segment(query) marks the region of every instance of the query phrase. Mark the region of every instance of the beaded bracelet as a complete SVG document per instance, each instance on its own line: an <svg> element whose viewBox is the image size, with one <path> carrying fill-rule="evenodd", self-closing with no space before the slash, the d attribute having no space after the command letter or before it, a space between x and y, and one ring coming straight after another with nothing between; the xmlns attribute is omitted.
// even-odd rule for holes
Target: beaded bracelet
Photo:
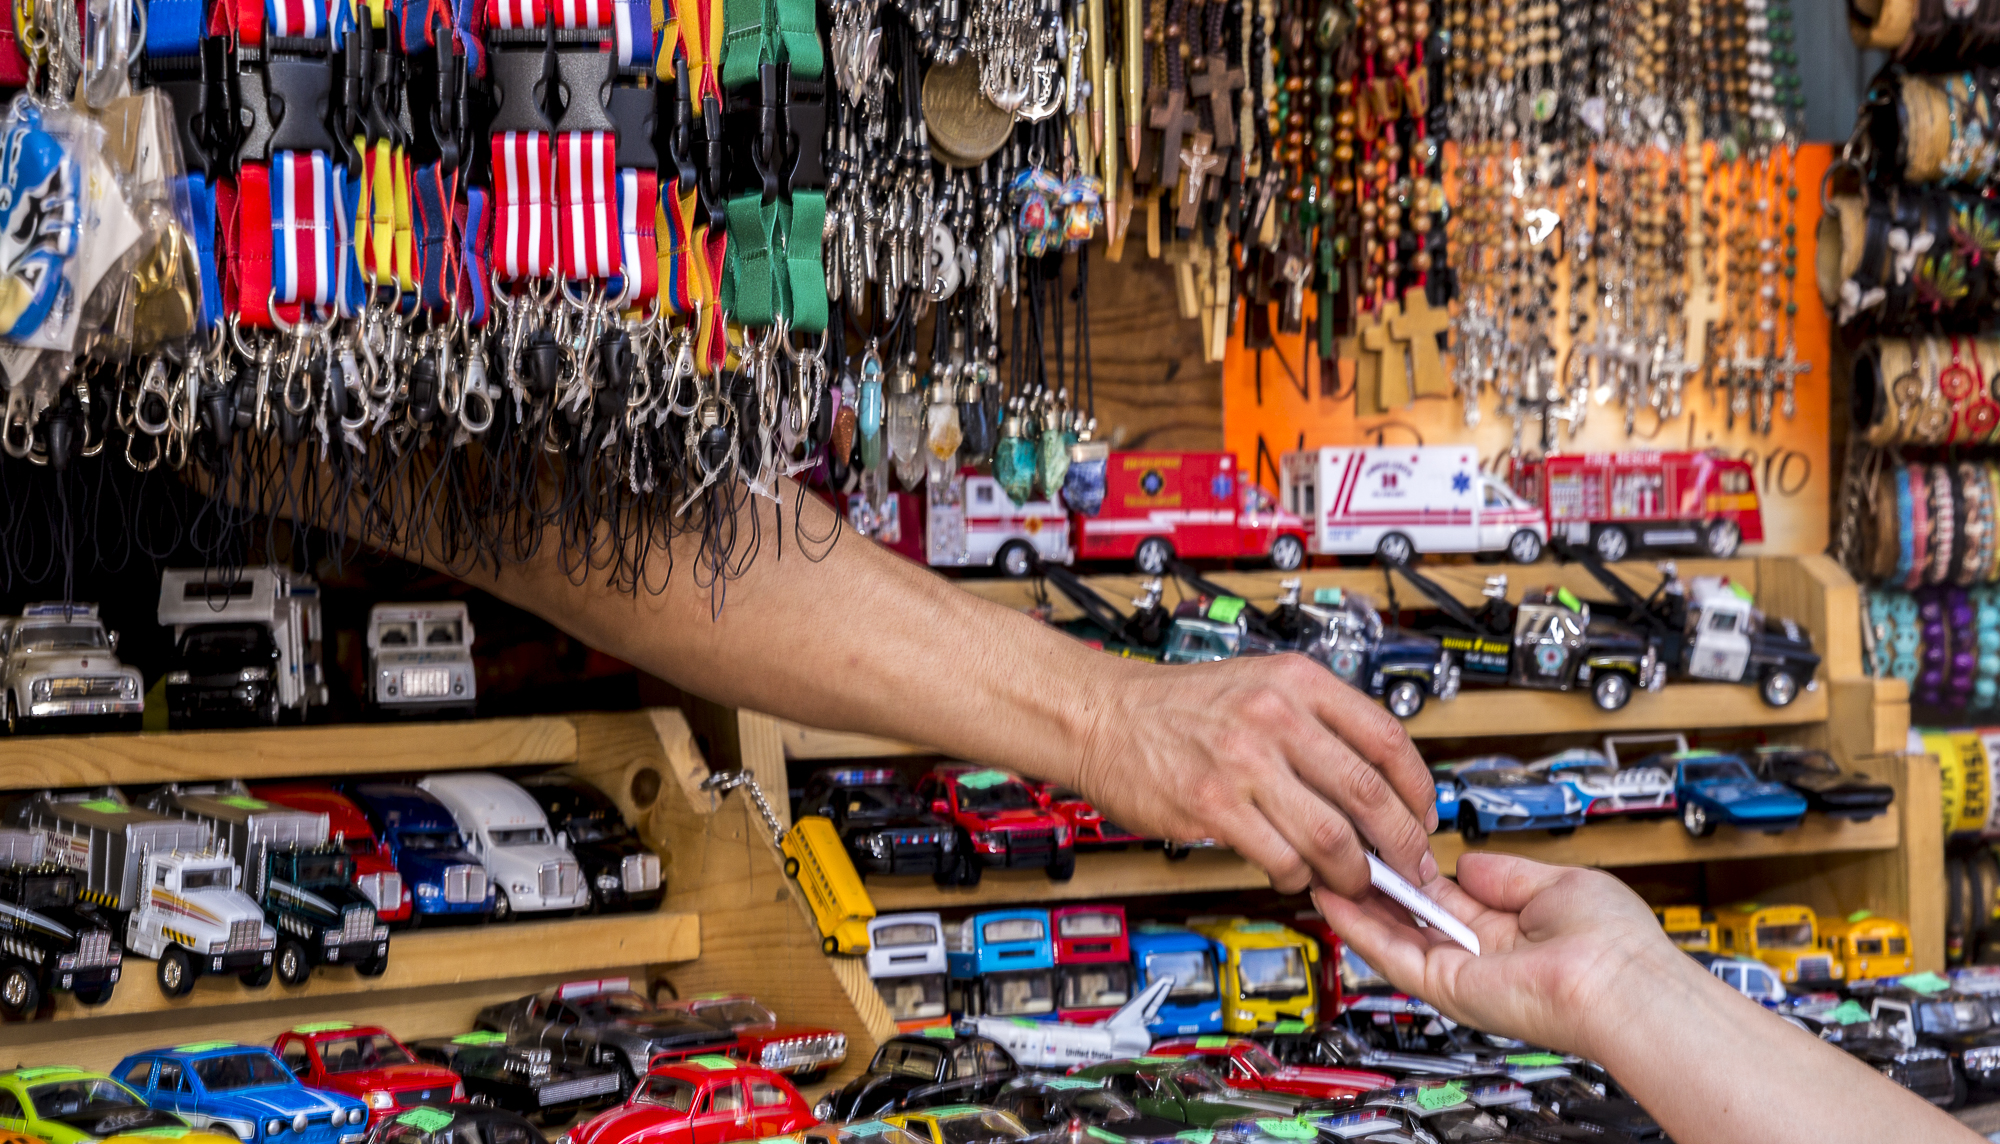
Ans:
<svg viewBox="0 0 2000 1144"><path fill-rule="evenodd" d="M1911 590L1921 587L1928 564L1929 550L1929 503L1926 468L1921 465L1909 465L1907 469L1910 493L1909 533L1912 553L1911 565L1903 586Z"/></svg>
<svg viewBox="0 0 2000 1144"><path fill-rule="evenodd" d="M2000 590L1991 585L1982 585L1971 590L1969 598L1974 610L1975 646L1977 657L1971 704L1976 709L1991 709L2000 698Z"/></svg>
<svg viewBox="0 0 2000 1144"><path fill-rule="evenodd" d="M1943 463L1932 465L1926 478L1931 499L1930 561L1924 577L1927 584L1942 584L1948 579L1958 539L1957 525L1958 521L1954 482L1950 471Z"/></svg>
<svg viewBox="0 0 2000 1144"><path fill-rule="evenodd" d="M1920 656L1922 639L1919 608L1915 598L1907 594L1897 593L1892 595L1889 607L1891 626L1890 640L1892 655L1890 675L1913 684L1920 671Z"/></svg>
<svg viewBox="0 0 2000 1144"><path fill-rule="evenodd" d="M1967 705L1973 692L1977 658L1975 639L1975 612L1964 589L1954 587L1943 590L1943 619L1948 639L1944 669L1944 676L1938 700L1940 706L1952 710L1962 709Z"/></svg>
<svg viewBox="0 0 2000 1144"><path fill-rule="evenodd" d="M1978 465L1968 461L1958 465L1960 550L1951 579L1954 584L1967 587L1977 582L1990 561L1993 544L1992 523L1992 504L1988 496L1990 489L1984 470Z"/></svg>
<svg viewBox="0 0 2000 1144"><path fill-rule="evenodd" d="M1912 705L1936 709L1939 705L1945 685L1949 656L1949 638L1945 620L1945 604L1940 591L1933 587L1925 587L1914 593L1917 603L1922 644L1919 656L1920 669L1912 689Z"/></svg>
<svg viewBox="0 0 2000 1144"><path fill-rule="evenodd" d="M1896 503L1898 556L1891 581L1907 588L1907 580L1915 564L1913 513L1916 498L1912 483L1913 467L1897 465L1894 472Z"/></svg>

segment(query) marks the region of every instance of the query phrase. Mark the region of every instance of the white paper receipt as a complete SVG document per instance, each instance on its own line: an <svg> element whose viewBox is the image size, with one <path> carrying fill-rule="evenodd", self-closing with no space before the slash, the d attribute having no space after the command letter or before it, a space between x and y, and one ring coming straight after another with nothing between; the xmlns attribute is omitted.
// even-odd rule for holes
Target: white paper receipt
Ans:
<svg viewBox="0 0 2000 1144"><path fill-rule="evenodd" d="M1367 856L1373 885L1396 901L1425 923L1436 928L1475 955L1481 952L1479 940L1474 932L1440 905L1370 852Z"/></svg>

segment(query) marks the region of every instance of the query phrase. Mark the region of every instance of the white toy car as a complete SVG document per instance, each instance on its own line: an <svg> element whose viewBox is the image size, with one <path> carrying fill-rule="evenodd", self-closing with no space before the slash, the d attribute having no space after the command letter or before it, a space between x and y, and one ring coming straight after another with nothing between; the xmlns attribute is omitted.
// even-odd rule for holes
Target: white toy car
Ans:
<svg viewBox="0 0 2000 1144"><path fill-rule="evenodd" d="M1573 790L1584 802L1586 818L1634 814L1672 814L1677 808L1672 772L1656 766L1620 766L1606 753L1590 748L1574 748L1528 763L1528 770Z"/></svg>
<svg viewBox="0 0 2000 1144"><path fill-rule="evenodd" d="M95 604L40 603L27 606L20 617L0 619L0 719L10 734L30 730L39 720L69 717L112 717L135 730L144 707L144 682L138 670L122 665L115 655L117 635L104 629Z"/></svg>

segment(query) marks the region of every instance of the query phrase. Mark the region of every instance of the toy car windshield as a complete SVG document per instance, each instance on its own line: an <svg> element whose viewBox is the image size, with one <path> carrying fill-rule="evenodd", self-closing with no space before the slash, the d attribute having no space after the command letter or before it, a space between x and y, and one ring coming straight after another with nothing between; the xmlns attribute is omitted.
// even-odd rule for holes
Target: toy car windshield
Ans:
<svg viewBox="0 0 2000 1144"><path fill-rule="evenodd" d="M190 1067L205 1089L211 1093L247 1088L286 1084L293 1079L282 1067L278 1061L267 1052L247 1052L206 1058L193 1061Z"/></svg>
<svg viewBox="0 0 2000 1144"><path fill-rule="evenodd" d="M1277 1075L1284 1067L1262 1047L1253 1044L1244 1047L1235 1054L1235 1058L1257 1076L1270 1077Z"/></svg>
<svg viewBox="0 0 2000 1144"><path fill-rule="evenodd" d="M458 646L463 642L462 625L458 620L431 620L424 625L424 642L426 646Z"/></svg>
<svg viewBox="0 0 2000 1144"><path fill-rule="evenodd" d="M308 883L325 882L345 882L352 871L346 853L309 853L296 856L296 873L299 881Z"/></svg>
<svg viewBox="0 0 2000 1144"><path fill-rule="evenodd" d="M1986 1006L1978 1000L1965 999L1959 1000L1926 1002L1918 1006L1918 1019L1921 1030L1926 1034L1945 1035L1982 1032L1992 1027L1992 1017Z"/></svg>
<svg viewBox="0 0 2000 1144"><path fill-rule="evenodd" d="M1168 994L1171 999L1213 997L1216 992L1214 962L1207 951L1171 951L1146 954L1146 966L1150 981L1166 976L1173 976L1175 983Z"/></svg>
<svg viewBox="0 0 2000 1144"><path fill-rule="evenodd" d="M944 1056L942 1050L929 1045L893 1041L882 1046L870 1067L870 1071L929 1079L937 1077Z"/></svg>
<svg viewBox="0 0 2000 1144"><path fill-rule="evenodd" d="M1812 949L1814 945L1814 928L1811 922L1760 924L1755 929L1756 939L1760 947L1767 949Z"/></svg>
<svg viewBox="0 0 2000 1144"><path fill-rule="evenodd" d="M108 650L108 640L102 628L94 624L51 624L27 626L18 630L15 645L17 652L42 652Z"/></svg>
<svg viewBox="0 0 2000 1144"><path fill-rule="evenodd" d="M366 1034L318 1042L318 1048L322 1062L329 1073L342 1073L372 1070L388 1066L415 1063L397 1042L385 1034Z"/></svg>
<svg viewBox="0 0 2000 1144"><path fill-rule="evenodd" d="M1107 1088L1087 1091L1081 1091L1072 1096L1069 1103L1074 1109L1098 1115L1106 1124L1137 1119L1143 1115L1137 1108Z"/></svg>
<svg viewBox="0 0 2000 1144"><path fill-rule="evenodd" d="M971 786L962 779L956 783L962 809L975 812L1040 809L1038 805L1023 783L1010 778L987 785Z"/></svg>
<svg viewBox="0 0 2000 1144"><path fill-rule="evenodd" d="M1171 1075L1172 1082L1179 1087L1184 1094L1192 1096L1225 1096L1228 1092L1227 1088L1204 1068L1197 1065L1176 1070Z"/></svg>
<svg viewBox="0 0 2000 1144"><path fill-rule="evenodd" d="M182 891L192 891L210 889L232 889L232 871L227 868L214 868L210 869L184 870L182 874Z"/></svg>
<svg viewBox="0 0 2000 1144"><path fill-rule="evenodd" d="M650 1014L655 1011L650 1002L640 993L630 990L620 990L593 994L572 1000L572 1005L585 1016L597 1020L614 1020L625 1016Z"/></svg>
<svg viewBox="0 0 2000 1144"><path fill-rule="evenodd" d="M219 658L274 653L275 646L268 629L254 625L210 625L197 628L189 632L184 644L184 653L191 657L212 657Z"/></svg>
<svg viewBox="0 0 2000 1144"><path fill-rule="evenodd" d="M776 1023L776 1016L772 1011L751 1000L737 999L704 1004L700 1008L700 1015L703 1019L718 1022L729 1026L767 1024Z"/></svg>
<svg viewBox="0 0 2000 1144"><path fill-rule="evenodd" d="M649 1076L637 1099L644 1102L679 1112L691 1111L697 1092L697 1088L686 1080L669 1076Z"/></svg>
<svg viewBox="0 0 2000 1144"><path fill-rule="evenodd" d="M1755 778L1741 761L1733 758L1712 759L1684 763L1684 773L1688 782L1726 781L1755 782Z"/></svg>
<svg viewBox="0 0 2000 1144"><path fill-rule="evenodd" d="M1787 751L1776 757L1775 761L1787 768L1821 773L1829 775L1839 775L1840 769L1826 752L1815 750Z"/></svg>
<svg viewBox="0 0 2000 1144"><path fill-rule="evenodd" d="M1598 752L1584 752L1566 753L1545 761L1541 766L1550 774L1572 774L1596 777L1611 777L1617 773L1617 768Z"/></svg>
<svg viewBox="0 0 2000 1144"><path fill-rule="evenodd" d="M461 849L463 845L462 835L455 831L428 831L418 832L404 831L399 834L400 843L407 850L423 852Z"/></svg>
<svg viewBox="0 0 2000 1144"><path fill-rule="evenodd" d="M412 621L383 623L378 630L378 645L384 647L403 647L416 646L416 624Z"/></svg>
<svg viewBox="0 0 2000 1144"><path fill-rule="evenodd" d="M1274 949L1246 949L1241 951L1239 959L1243 995L1245 999L1261 997L1289 997L1302 992L1308 987L1304 959L1297 946Z"/></svg>
<svg viewBox="0 0 2000 1144"><path fill-rule="evenodd" d="M22 890L18 905L28 909L60 908L73 905L75 901L75 886L73 877L65 875L52 877L31 877L22 879Z"/></svg>
<svg viewBox="0 0 2000 1144"><path fill-rule="evenodd" d="M1343 944L1340 951L1339 973L1344 987L1350 992L1373 987L1386 988L1390 986L1388 980L1377 971L1350 947Z"/></svg>
<svg viewBox="0 0 2000 1144"><path fill-rule="evenodd" d="M490 831L489 835L494 845L504 847L547 845L551 843L551 837L547 829L538 827L511 829L498 829Z"/></svg>
<svg viewBox="0 0 2000 1144"><path fill-rule="evenodd" d="M622 820L612 817L580 817L571 821L566 828L571 841L583 843L605 842L628 837L632 832Z"/></svg>
<svg viewBox="0 0 2000 1144"><path fill-rule="evenodd" d="M89 1078L40 1085L29 1088L29 1098L38 1117L46 1119L62 1119L68 1117L89 1117L120 1108L140 1107L140 1102L132 1093L108 1078Z"/></svg>
<svg viewBox="0 0 2000 1144"><path fill-rule="evenodd" d="M914 815L922 812L924 808L914 792L900 787L878 786L836 788L833 797L846 800L845 814L857 818L879 818ZM968 807L973 804L966 798Z"/></svg>

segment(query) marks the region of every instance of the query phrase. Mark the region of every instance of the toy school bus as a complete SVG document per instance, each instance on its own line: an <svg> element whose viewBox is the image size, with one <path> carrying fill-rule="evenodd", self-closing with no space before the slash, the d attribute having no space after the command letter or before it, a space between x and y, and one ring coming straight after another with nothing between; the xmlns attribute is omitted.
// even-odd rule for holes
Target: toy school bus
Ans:
<svg viewBox="0 0 2000 1144"><path fill-rule="evenodd" d="M1319 944L1303 934L1275 922L1255 921L1240 917L1191 918L1191 928L1215 941L1220 949L1220 983L1223 1005L1223 1031L1250 1034L1281 1021L1313 1022L1317 1016L1314 968L1320 957Z"/></svg>
<svg viewBox="0 0 2000 1144"><path fill-rule="evenodd" d="M868 951L868 920L876 916L874 907L832 822L821 816L805 816L783 834L780 842L786 876L795 878L804 893L822 935L822 949L828 954L859 954Z"/></svg>
<svg viewBox="0 0 2000 1144"><path fill-rule="evenodd" d="M951 1024L946 1004L947 960L943 925L937 913L909 913L877 916L868 922L868 972L902 1033Z"/></svg>
<svg viewBox="0 0 2000 1144"><path fill-rule="evenodd" d="M1863 910L1843 917L1819 916L1820 946L1832 956L1836 976L1843 976L1850 981L1873 978L1895 978L1913 972L1909 929L1904 923Z"/></svg>
<svg viewBox="0 0 2000 1144"><path fill-rule="evenodd" d="M1816 915L1809 907L1793 905L1764 906L1756 903L1745 903L1723 911L1718 925L1722 953L1759 960L1777 970L1782 981L1788 985L1839 980L1843 974L1843 965L1820 947Z"/></svg>
<svg viewBox="0 0 2000 1144"><path fill-rule="evenodd" d="M1109 1016L1133 997L1133 978L1125 913L1122 906L1088 905L1056 908L1049 912L1054 935L1054 958L1057 974L1057 1017L1063 1021L1088 1024Z"/></svg>
<svg viewBox="0 0 2000 1144"><path fill-rule="evenodd" d="M1053 1020L1056 1016L1055 970L1048 911L1017 909L982 912L965 919L949 934L947 958L949 969L947 1004L951 1011L963 1017L992 1016Z"/></svg>
<svg viewBox="0 0 2000 1144"><path fill-rule="evenodd" d="M1155 1037L1216 1033L1222 1031L1222 1004L1219 992L1216 947L1207 937L1182 927L1143 922L1134 927L1128 939L1135 972L1135 990L1142 991L1164 976L1172 976L1175 982L1148 1029Z"/></svg>
<svg viewBox="0 0 2000 1144"><path fill-rule="evenodd" d="M1710 910L1694 906L1679 905L1675 906L1655 906L1653 912L1672 942L1681 949L1691 952L1719 953L1722 949L1714 915Z"/></svg>

